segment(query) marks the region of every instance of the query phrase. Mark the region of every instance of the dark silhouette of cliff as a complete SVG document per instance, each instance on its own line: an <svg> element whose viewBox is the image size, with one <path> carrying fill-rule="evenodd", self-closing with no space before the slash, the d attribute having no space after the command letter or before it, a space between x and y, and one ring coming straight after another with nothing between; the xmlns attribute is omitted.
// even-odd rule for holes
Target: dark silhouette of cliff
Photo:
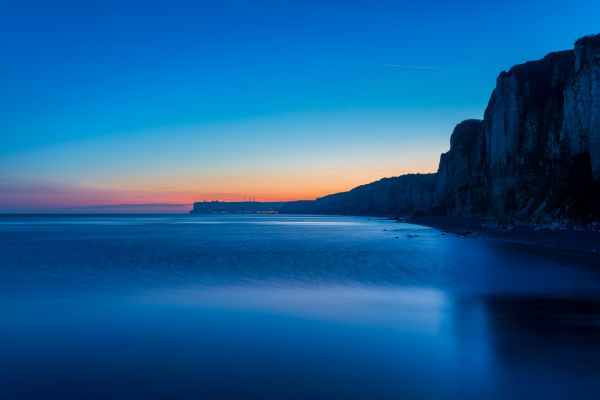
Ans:
<svg viewBox="0 0 600 400"><path fill-rule="evenodd" d="M330 195L311 201L300 201L286 203L279 212L288 213L342 214L357 215L412 215L416 212L424 212L432 208L434 204L434 192L435 174L410 174L397 177L385 178L375 182L357 187L349 191Z"/></svg>
<svg viewBox="0 0 600 400"><path fill-rule="evenodd" d="M585 223L600 219L600 34L577 40L574 50L552 53L540 60L518 65L500 74L482 121L464 122L456 127L449 152L442 155L436 181L436 202L445 214L457 216L488 216L504 222L522 221L532 223L568 222Z"/></svg>

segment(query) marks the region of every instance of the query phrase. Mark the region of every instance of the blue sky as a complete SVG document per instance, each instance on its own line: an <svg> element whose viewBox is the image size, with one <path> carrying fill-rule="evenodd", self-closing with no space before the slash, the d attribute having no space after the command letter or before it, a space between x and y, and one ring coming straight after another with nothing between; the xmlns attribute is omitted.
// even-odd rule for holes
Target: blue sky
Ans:
<svg viewBox="0 0 600 400"><path fill-rule="evenodd" d="M0 121L0 211L29 210L93 204L189 202L197 198L233 199L247 194L264 199L310 198L386 176L435 170L439 154L447 148L452 127L466 117L481 117L499 72L511 65L540 57L551 51L571 48L576 37L600 31L600 2L592 1L461 2L314 1L140 2L132 1L72 2L0 1Z"/></svg>

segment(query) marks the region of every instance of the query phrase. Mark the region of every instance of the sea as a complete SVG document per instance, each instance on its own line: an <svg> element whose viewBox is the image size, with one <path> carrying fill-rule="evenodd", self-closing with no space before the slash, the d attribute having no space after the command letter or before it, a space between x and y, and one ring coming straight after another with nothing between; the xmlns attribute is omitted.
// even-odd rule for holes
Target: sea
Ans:
<svg viewBox="0 0 600 400"><path fill-rule="evenodd" d="M600 257L569 254L483 238L460 237L427 227L369 217L265 215L0 215L0 399L521 399L597 399L600 395Z"/></svg>

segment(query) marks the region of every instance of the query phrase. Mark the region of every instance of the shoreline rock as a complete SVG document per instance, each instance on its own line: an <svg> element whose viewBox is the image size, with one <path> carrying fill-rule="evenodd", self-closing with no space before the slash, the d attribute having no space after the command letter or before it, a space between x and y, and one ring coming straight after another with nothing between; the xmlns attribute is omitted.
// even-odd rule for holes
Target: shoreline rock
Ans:
<svg viewBox="0 0 600 400"><path fill-rule="evenodd" d="M431 227L458 237L473 238L479 238L498 241L508 244L524 247L535 250L541 250L565 254L576 254L592 257L589 259L600 265L600 225L594 225L587 229L575 226L555 225L535 226L519 223L511 225L499 225L492 223L487 219L480 218L436 217L416 217L403 221L412 224Z"/></svg>

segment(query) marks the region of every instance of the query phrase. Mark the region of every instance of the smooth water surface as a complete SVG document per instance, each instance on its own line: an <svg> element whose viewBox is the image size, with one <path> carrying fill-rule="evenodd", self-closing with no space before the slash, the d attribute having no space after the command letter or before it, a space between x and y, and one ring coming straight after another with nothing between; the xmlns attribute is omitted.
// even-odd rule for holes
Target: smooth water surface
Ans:
<svg viewBox="0 0 600 400"><path fill-rule="evenodd" d="M369 218L310 216L202 216L1 216L0 221L0 399L182 398L187 399L415 399L597 398L600 388L600 262L594 259L535 252L488 240L454 237L430 228Z"/></svg>

